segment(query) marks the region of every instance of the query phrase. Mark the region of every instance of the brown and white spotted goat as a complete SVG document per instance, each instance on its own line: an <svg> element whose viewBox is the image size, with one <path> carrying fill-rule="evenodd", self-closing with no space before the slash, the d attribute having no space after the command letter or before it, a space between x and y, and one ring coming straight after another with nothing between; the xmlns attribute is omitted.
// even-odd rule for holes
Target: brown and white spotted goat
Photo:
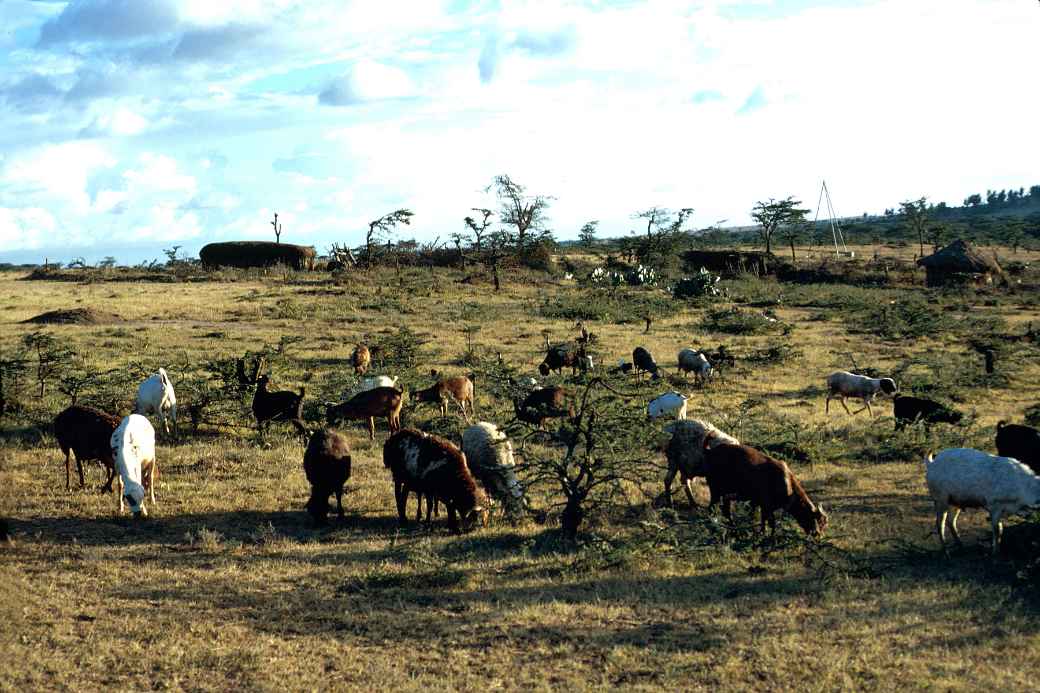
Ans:
<svg viewBox="0 0 1040 693"><path fill-rule="evenodd" d="M384 444L383 463L392 473L399 519L403 525L406 521L406 502L409 494L413 492L441 502L446 506L449 526L453 532L469 531L479 524L486 525L488 504L485 494L478 487L468 467L464 454L448 440L410 428L406 428L393 434ZM456 515L461 519L461 526Z"/></svg>

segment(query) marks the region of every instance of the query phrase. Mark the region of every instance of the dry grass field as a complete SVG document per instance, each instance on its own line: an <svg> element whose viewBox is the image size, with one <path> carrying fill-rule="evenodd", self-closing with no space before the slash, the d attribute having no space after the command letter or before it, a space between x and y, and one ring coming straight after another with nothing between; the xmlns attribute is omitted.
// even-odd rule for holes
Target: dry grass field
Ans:
<svg viewBox="0 0 1040 693"><path fill-rule="evenodd" d="M334 278L322 273L228 274L206 282L24 281L24 273L0 272L0 357L9 358L24 337L40 327L21 322L52 309L94 308L119 315L122 323L48 326L45 331L76 351L82 369L137 374L165 366L186 405L185 372L215 358L238 357L294 335L270 366L273 389L307 388L309 425L317 426L321 401L337 399L351 377L346 361L356 342L380 343L407 326L421 342L418 362L399 373L409 389L428 385L430 368L456 374L476 371L479 418L505 424L514 415L501 383L490 379L498 360L535 375L547 328L554 342L574 338L573 311L611 307L611 318L590 320L602 372L644 344L673 377L676 351L685 346L731 348L738 365L703 388L689 384L691 417L703 418L749 442L794 441L813 461L790 463L812 497L827 507L831 525L822 545L805 541L789 519L774 542L733 527L677 494L674 512L655 508L665 461L654 445L624 453L659 469L590 513L576 544L562 540L557 525L558 490L544 483L531 489L532 505L549 509L547 521L502 522L460 537L448 533L443 518L432 527L398 526L389 474L382 464L383 421L371 443L362 424L344 426L354 453L345 522L314 530L302 507L309 493L301 466L303 445L284 424L258 439L246 398L194 432L182 412L181 440L159 445L158 505L146 521L119 515L117 497L97 493L100 472L91 464L86 489L64 489L64 468L48 422L70 401L52 383L36 398L31 375L15 409L0 420L0 517L10 518L14 539L0 551L0 690L131 690L489 689L962 690L1035 690L1040 663L1040 587L1035 582L1036 524L1018 517L1008 523L1005 554L991 561L986 513L966 510L960 524L967 543L943 557L923 481L922 452L960 444L992 451L994 426L1040 401L1040 349L1026 342L1008 348L989 377L968 341L989 332L1021 333L1036 316L1040 295L1030 290L969 289L930 293L921 287L792 286L751 279L727 281L727 298L680 303L655 290L595 291L542 274L510 271L499 294L484 279L464 284L461 271L408 268L381 280L376 273ZM850 418L838 405L824 414L824 377L854 364L897 374L901 387L940 396L968 414L966 426L893 431L890 402ZM640 395L619 406L650 441L662 427L640 414L647 400L681 381L641 386L623 376L609 376L616 389ZM405 424L461 433L463 420L405 405ZM744 318L770 312L788 333L756 316L750 334L715 330L734 306ZM543 443L527 448L532 456L560 454ZM656 313L650 334L644 334L643 307ZM583 378L551 377L580 392ZM100 383L86 386L79 401L90 402ZM119 414L127 414L134 392L129 386ZM916 314L891 317L905 301ZM880 321L903 320L882 336Z"/></svg>

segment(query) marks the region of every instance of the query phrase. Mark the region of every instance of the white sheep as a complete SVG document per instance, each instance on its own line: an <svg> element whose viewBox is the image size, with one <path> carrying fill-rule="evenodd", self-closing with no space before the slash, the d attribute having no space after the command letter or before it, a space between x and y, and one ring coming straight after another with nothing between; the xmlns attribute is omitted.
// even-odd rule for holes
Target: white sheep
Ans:
<svg viewBox="0 0 1040 693"><path fill-rule="evenodd" d="M891 397L898 390L895 381L890 378L872 378L845 371L839 371L827 376L828 393L825 406L825 412L829 414L829 404L832 398L838 398L846 412L851 415L863 411L863 407L855 412L850 412L845 402L846 397L861 399L865 405L865 409L873 416L870 404L879 392Z"/></svg>
<svg viewBox="0 0 1040 693"><path fill-rule="evenodd" d="M462 449L471 472L481 483L491 496L501 500L509 514L517 514L525 508L527 503L522 485L515 475L515 463L512 445L505 434L490 422L478 422L464 430L462 441Z"/></svg>
<svg viewBox="0 0 1040 693"><path fill-rule="evenodd" d="M709 423L699 420L693 419L675 421L665 425L663 431L672 435L665 448L668 465L668 470L664 481L666 504L671 507L671 485L677 473L684 488L691 505L695 504L692 492L691 481L693 477L705 475L703 464L705 448L711 449L723 443L737 445L741 444L737 439L721 431Z"/></svg>
<svg viewBox="0 0 1040 693"><path fill-rule="evenodd" d="M136 414L131 414L123 419L110 438L111 447L120 482L120 493L119 497L120 513L124 511L124 498L128 501L134 516L146 516L147 512L143 504L146 492L150 494L151 504L155 504L155 485L158 475L158 471L155 456L155 431L146 417Z"/></svg>
<svg viewBox="0 0 1040 693"><path fill-rule="evenodd" d="M935 506L937 528L940 540L945 551L945 526L949 509L953 509L950 525L956 542L961 542L956 525L957 518L962 508L986 508L990 513L993 555L996 556L1003 529L1002 518L1040 504L1040 478L1028 467L1014 458L995 456L982 451L966 448L952 448L941 451L937 456L929 455L926 459L926 482Z"/></svg>
<svg viewBox="0 0 1040 693"><path fill-rule="evenodd" d="M690 348L684 348L677 355L678 369L684 376L690 372L693 372L696 380L703 383L707 381L712 375L712 365L703 353Z"/></svg>
<svg viewBox="0 0 1040 693"><path fill-rule="evenodd" d="M685 420L687 415L687 405L688 397L674 391L670 391L661 395L648 403L647 410L648 419L654 419L666 416L672 416L677 420Z"/></svg>
<svg viewBox="0 0 1040 693"><path fill-rule="evenodd" d="M372 390L381 387L387 387L399 389L398 383L399 377L397 376L390 377L390 376L381 375L379 376L368 376L361 378L359 382L344 395L344 399L349 399L361 392Z"/></svg>
<svg viewBox="0 0 1040 693"><path fill-rule="evenodd" d="M175 436L177 432L177 403L173 386L164 368L159 368L158 372L151 375L139 385L134 413L146 416L150 414L156 415L164 432L169 436L171 422Z"/></svg>

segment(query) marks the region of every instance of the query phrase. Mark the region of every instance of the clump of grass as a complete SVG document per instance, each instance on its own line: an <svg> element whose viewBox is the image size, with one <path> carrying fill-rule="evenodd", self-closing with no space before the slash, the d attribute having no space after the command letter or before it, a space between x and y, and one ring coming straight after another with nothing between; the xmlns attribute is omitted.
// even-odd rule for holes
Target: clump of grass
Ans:
<svg viewBox="0 0 1040 693"><path fill-rule="evenodd" d="M953 325L953 319L938 307L929 303L919 296L910 295L881 304L875 304L861 311L847 311L845 317L850 331L870 333L887 340L899 340L938 336L950 330Z"/></svg>
<svg viewBox="0 0 1040 693"><path fill-rule="evenodd" d="M221 551L224 547L224 537L221 533L203 526L194 530L190 530L185 533L185 542L191 547L209 553L215 553Z"/></svg>
<svg viewBox="0 0 1040 693"><path fill-rule="evenodd" d="M682 304L671 300L665 293L654 290L619 288L614 290L608 289L595 289L577 293L571 293L553 297L546 297L537 309L541 316L553 319L602 321L617 324L632 324L641 323L648 314L656 318L667 317L677 314L682 308Z"/></svg>

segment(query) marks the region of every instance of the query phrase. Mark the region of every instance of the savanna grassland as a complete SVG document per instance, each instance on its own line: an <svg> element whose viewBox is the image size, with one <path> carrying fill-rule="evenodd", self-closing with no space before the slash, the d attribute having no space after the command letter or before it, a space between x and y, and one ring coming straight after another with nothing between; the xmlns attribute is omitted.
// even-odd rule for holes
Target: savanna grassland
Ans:
<svg viewBox="0 0 1040 693"><path fill-rule="evenodd" d="M87 378L77 399L128 412L140 377L164 365L181 400L181 438L159 443L158 505L144 522L118 515L116 494L99 495L100 471L89 464L86 489L65 490L63 462L48 423L71 399L51 378L41 396L30 368L0 425L0 516L10 519L14 542L0 548L0 689L538 689L635 688L780 690L1035 689L1040 665L1040 593L1035 522L1011 519L1003 556L990 560L986 513L967 510L959 523L967 543L944 558L935 535L920 457L929 450L962 445L993 451L993 429L1000 418L1018 422L1040 399L1040 347L1028 339L997 339L997 372L987 375L974 341L1024 334L1037 315L1040 296L1029 273L1014 287L924 290L920 274L894 278L889 286L797 285L750 277L726 281L724 298L677 301L657 288L589 288L557 275L510 269L498 294L484 276L464 282L462 270L411 268L365 273L218 273L206 281L106 281L25 281L25 272L0 272L0 358L12 358L28 335L39 329L76 353L65 357L71 375ZM307 425L318 426L324 401L339 400L354 378L346 362L356 342L387 345L373 372L396 374L409 389L429 385L431 368L453 374L475 373L478 418L504 424L514 417L505 374L535 375L547 329L553 343L573 339L575 318L587 317L599 372L621 396L597 386L591 394L619 431L601 430L602 446L641 474L594 498L576 543L564 541L558 529L560 490L546 481L530 488L531 501L545 516L452 536L441 517L431 529L398 525L390 479L380 457L386 422L379 422L373 443L359 421L342 427L354 451L345 522L315 530L302 508L308 494L300 441L285 424L259 438L249 412L249 396L209 407L195 432L184 409L218 377L203 364L266 351L273 389L307 389ZM672 387L691 393L690 412L755 445L779 444L810 495L831 514L824 542L808 542L789 519L773 541L754 534L747 510L730 526L702 507L691 508L675 483L675 509L658 508L664 470L662 423L645 422L646 400ZM893 432L890 402L850 418L838 405L824 413L824 377L852 366L894 376L903 390L941 399L966 413L967 424ZM714 349L722 343L736 356L736 365L703 388L675 377L676 351L686 346ZM643 385L608 370L638 345L651 349L670 382ZM121 322L43 327L22 322L48 310L79 307L117 314ZM455 415L441 420L436 408L405 405L404 423L457 435L466 424ZM552 458L559 446L532 437L520 458ZM585 377L550 377L580 394ZM518 448L528 429L512 426Z"/></svg>

